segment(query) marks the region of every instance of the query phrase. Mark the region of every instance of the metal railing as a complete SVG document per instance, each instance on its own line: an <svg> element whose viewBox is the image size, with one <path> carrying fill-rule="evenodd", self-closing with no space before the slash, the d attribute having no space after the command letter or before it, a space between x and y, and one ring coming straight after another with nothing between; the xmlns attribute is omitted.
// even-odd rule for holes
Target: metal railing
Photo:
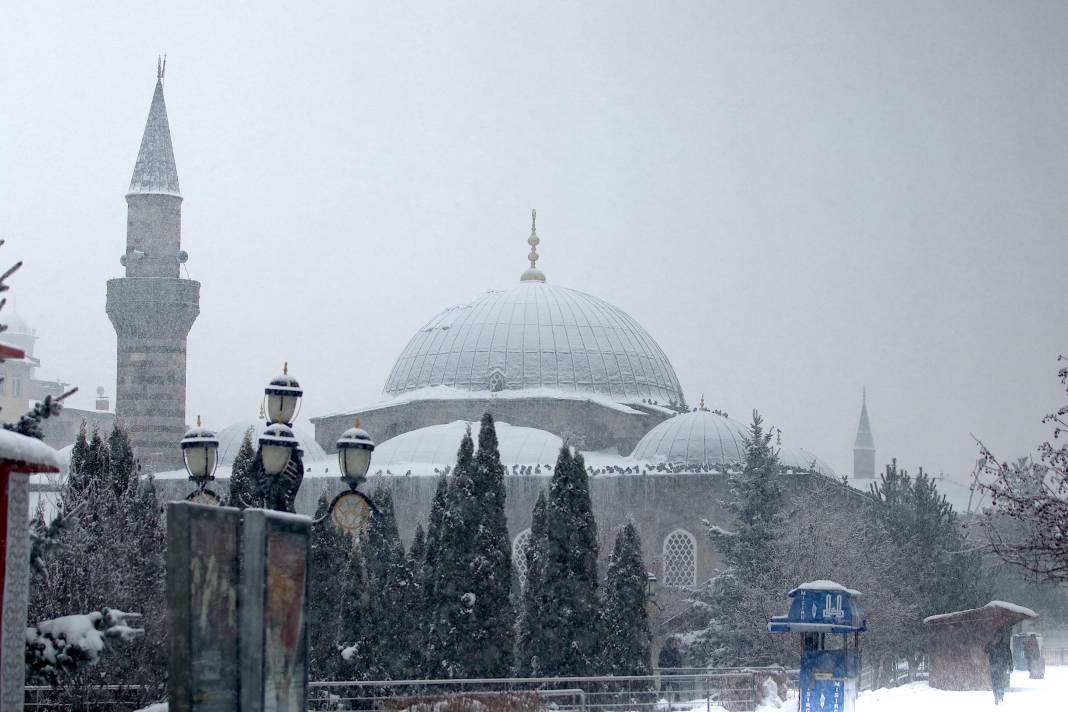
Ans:
<svg viewBox="0 0 1068 712"><path fill-rule="evenodd" d="M770 676L781 689L797 682L797 672L774 668L673 669L646 676L602 676L551 678L496 678L453 680L342 681L319 681L310 683L308 710L312 712L359 711L403 712L530 712L551 708L560 712L669 712L673 709L702 709L713 712L723 709L733 712L749 712L758 706L764 696L763 683Z"/></svg>
<svg viewBox="0 0 1068 712"><path fill-rule="evenodd" d="M772 678L780 688L796 687L798 671L775 667L744 668L679 668L657 671L647 676L612 676L371 681L317 681L308 683L308 712L538 712L549 709L558 712L669 712L681 710L752 712L762 701L764 680ZM41 686L26 686L26 712L67 712L74 709L104 712L134 709L133 700L162 699L166 693L161 687L145 688L134 685L99 685L79 691Z"/></svg>

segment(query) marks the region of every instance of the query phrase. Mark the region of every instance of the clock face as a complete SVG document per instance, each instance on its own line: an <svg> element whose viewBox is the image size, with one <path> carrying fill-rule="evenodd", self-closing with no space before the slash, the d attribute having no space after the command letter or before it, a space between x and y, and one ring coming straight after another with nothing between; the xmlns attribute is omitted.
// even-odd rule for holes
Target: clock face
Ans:
<svg viewBox="0 0 1068 712"><path fill-rule="evenodd" d="M341 529L349 534L354 536L360 533L369 522L372 515L372 510L366 498L357 492L349 492L341 495L335 499L330 514L332 521Z"/></svg>

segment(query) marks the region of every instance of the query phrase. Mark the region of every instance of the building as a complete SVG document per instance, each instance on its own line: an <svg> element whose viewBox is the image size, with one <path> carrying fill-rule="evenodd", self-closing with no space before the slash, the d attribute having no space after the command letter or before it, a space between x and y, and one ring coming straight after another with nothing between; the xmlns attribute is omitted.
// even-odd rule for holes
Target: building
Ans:
<svg viewBox="0 0 1068 712"><path fill-rule="evenodd" d="M15 422L28 411L32 403L43 399L47 396L57 397L63 393L66 384L55 381L40 380L36 376L36 372L40 365L40 361L34 354L37 337L36 332L16 310L4 313L2 321L8 327L0 336L0 341L16 348L24 353L23 358L7 358L0 365L0 421L7 423Z"/></svg>
<svg viewBox="0 0 1068 712"><path fill-rule="evenodd" d="M180 464L180 453L176 446L186 430L186 338L199 312L199 282L181 278L179 269L189 256L181 248L181 198L163 90L164 67L161 63L142 141L126 198L128 209L126 249L120 260L125 272L124 277L108 280L106 310L117 334L117 376L115 414L128 430L144 472L172 469Z"/></svg>

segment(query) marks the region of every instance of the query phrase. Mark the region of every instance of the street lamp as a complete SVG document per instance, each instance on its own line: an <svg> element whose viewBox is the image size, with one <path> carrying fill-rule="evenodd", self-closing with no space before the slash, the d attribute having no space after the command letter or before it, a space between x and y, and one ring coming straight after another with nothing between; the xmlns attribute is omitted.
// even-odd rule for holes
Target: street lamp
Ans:
<svg viewBox="0 0 1068 712"><path fill-rule="evenodd" d="M272 379L264 390L265 410L267 415L268 425L258 439L259 448L257 459L261 471L257 486L259 497L265 507L280 511L293 512L295 498L303 480L304 470L301 447L292 429L292 422L296 415L303 392L297 380L288 374L288 362L283 367L283 374Z"/></svg>
<svg viewBox="0 0 1068 712"><path fill-rule="evenodd" d="M187 431L180 442L184 465L190 479L199 488L186 498L191 501L207 504L218 504L220 501L217 495L206 487L208 483L213 480L218 463L218 451L219 441L215 432L203 427L199 415L196 426Z"/></svg>
<svg viewBox="0 0 1068 712"><path fill-rule="evenodd" d="M358 418L353 428L346 430L337 441L339 463L342 474L341 479L348 485L349 491L341 493L334 498L329 509L331 519L340 528L352 536L357 536L378 510L371 499L357 489L365 480L375 445L368 433L359 427Z"/></svg>
<svg viewBox="0 0 1068 712"><path fill-rule="evenodd" d="M274 378L265 389L266 412L270 423L280 423L291 426L297 412L303 392L297 380L288 374L288 361L284 365L283 374Z"/></svg>
<svg viewBox="0 0 1068 712"><path fill-rule="evenodd" d="M353 428L346 430L336 442L339 458L339 463L342 474L342 479L353 490L364 481L370 465L371 455L375 447L374 443L367 432L359 427L359 419L357 419Z"/></svg>

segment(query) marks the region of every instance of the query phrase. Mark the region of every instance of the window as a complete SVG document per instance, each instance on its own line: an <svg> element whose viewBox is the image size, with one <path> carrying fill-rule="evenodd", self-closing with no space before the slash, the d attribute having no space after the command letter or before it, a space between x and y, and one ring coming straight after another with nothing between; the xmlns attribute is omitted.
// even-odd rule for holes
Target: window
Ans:
<svg viewBox="0 0 1068 712"><path fill-rule="evenodd" d="M494 370L489 377L489 388L490 392L495 393L504 390L506 386L506 382L504 374L499 370Z"/></svg>
<svg viewBox="0 0 1068 712"><path fill-rule="evenodd" d="M512 556L513 564L516 569L520 590L524 590L527 580L527 566L526 555L529 544L531 533L529 528L518 534L514 540L512 548Z"/></svg>
<svg viewBox="0 0 1068 712"><path fill-rule="evenodd" d="M664 540L662 561L663 566L662 585L670 587L692 587L696 585L696 540L694 536L686 531L679 529L670 533Z"/></svg>

